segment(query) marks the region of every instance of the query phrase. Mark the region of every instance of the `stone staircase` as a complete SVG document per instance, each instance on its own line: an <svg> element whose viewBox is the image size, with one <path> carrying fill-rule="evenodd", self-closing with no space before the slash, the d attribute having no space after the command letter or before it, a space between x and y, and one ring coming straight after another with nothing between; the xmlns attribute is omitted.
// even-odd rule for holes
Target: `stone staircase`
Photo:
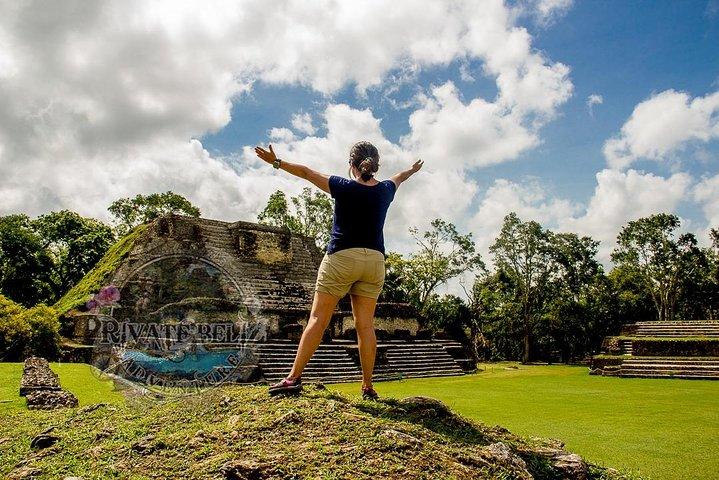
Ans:
<svg viewBox="0 0 719 480"><path fill-rule="evenodd" d="M461 360L457 362L450 352L454 348L461 347L460 343L447 341L398 341L379 342L377 349L377 357L373 378L378 381L406 378L461 375L465 373ZM307 381L320 381L324 383L361 381L361 371L357 343L351 342L334 341L321 344L303 372L303 378ZM253 348L262 377L270 383L281 380L289 373L297 350L297 344L289 341L278 340L265 343L257 343Z"/></svg>
<svg viewBox="0 0 719 480"><path fill-rule="evenodd" d="M634 324L623 326L622 335L641 337L682 337L691 336L714 337L719 337L719 321L686 321L682 322L638 322Z"/></svg>
<svg viewBox="0 0 719 480"><path fill-rule="evenodd" d="M697 379L710 379L714 380L719 379L719 358L692 358L684 357L666 358L634 357L624 361L619 370L618 375L624 377L678 378Z"/></svg>
<svg viewBox="0 0 719 480"><path fill-rule="evenodd" d="M383 344L386 348L387 374L395 378L425 377L436 376L451 376L464 374L462 367L448 352L442 344L446 342L417 341L413 342L388 342Z"/></svg>
<svg viewBox="0 0 719 480"><path fill-rule="evenodd" d="M303 372L303 379L307 381L321 381L325 383L331 383L357 381L361 380L361 372L346 346L341 344L325 344L320 345ZM273 341L266 343L256 344L255 352L262 375L270 384L281 380L287 376L292 366L297 350L297 345L288 341Z"/></svg>
<svg viewBox="0 0 719 480"><path fill-rule="evenodd" d="M621 337L609 337L605 340L613 340L614 349L608 352L614 356L592 359L591 373L609 376L659 378L708 379L719 380L719 356L701 356L700 350L681 354L694 356L658 356L664 347L657 350L654 346L675 341L704 344L718 341L711 338L719 338L719 321L676 321L672 322L640 322L624 325L621 331ZM716 347L708 354L715 355ZM605 341L605 346L613 343ZM703 339L694 337L708 337ZM637 349L641 350L637 356ZM653 351L658 353L647 353Z"/></svg>

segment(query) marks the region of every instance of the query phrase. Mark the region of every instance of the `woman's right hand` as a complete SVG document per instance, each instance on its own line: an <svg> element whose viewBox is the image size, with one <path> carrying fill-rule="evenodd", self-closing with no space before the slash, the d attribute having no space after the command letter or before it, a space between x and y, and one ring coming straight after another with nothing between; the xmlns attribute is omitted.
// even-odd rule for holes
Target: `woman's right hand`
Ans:
<svg viewBox="0 0 719 480"><path fill-rule="evenodd" d="M410 170L412 174L413 174L420 170L422 167L424 163L424 161L420 159L413 164Z"/></svg>

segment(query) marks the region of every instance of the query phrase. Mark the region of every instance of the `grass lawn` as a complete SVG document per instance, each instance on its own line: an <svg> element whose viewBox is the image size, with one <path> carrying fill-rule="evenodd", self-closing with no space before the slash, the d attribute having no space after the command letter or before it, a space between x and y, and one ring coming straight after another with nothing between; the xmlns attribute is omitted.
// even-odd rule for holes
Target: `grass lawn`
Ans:
<svg viewBox="0 0 719 480"><path fill-rule="evenodd" d="M102 381L93 376L90 366L85 364L65 363L51 363L50 368L59 375L61 387L75 395L78 399L80 407L95 403L122 403L125 399L120 392L114 390L114 384L110 381ZM0 363L0 415L10 414L17 411L26 411L26 405L25 398L19 396L19 388L23 367L22 363Z"/></svg>
<svg viewBox="0 0 719 480"><path fill-rule="evenodd" d="M381 396L400 398L418 395L435 397L442 400L458 413L490 425L498 424L519 435L556 438L566 442L566 448L593 462L623 470L630 470L645 476L660 480L719 478L719 455L715 454L719 433L719 381L666 379L631 379L589 376L586 367L552 366L524 366L513 364L487 364L481 373L465 376L407 380L377 383L376 387ZM359 394L359 384L336 384L330 388L343 392Z"/></svg>

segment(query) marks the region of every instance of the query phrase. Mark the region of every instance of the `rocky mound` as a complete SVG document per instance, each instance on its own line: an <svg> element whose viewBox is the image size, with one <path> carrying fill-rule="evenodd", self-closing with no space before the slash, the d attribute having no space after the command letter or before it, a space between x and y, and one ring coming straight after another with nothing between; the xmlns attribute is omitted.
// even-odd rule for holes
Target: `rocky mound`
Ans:
<svg viewBox="0 0 719 480"><path fill-rule="evenodd" d="M297 479L301 478L484 479L498 478L509 479L623 479L617 472L586 463L578 456L564 450L558 441L520 438L499 427L490 427L463 419L438 400L424 397L368 402L329 391L320 386L310 386L298 397L270 398L263 387L236 386L212 389L202 394L161 402L135 400L124 406L94 405L65 411L27 412L13 417L0 427L0 442L4 451L0 474L9 478L102 478Z"/></svg>

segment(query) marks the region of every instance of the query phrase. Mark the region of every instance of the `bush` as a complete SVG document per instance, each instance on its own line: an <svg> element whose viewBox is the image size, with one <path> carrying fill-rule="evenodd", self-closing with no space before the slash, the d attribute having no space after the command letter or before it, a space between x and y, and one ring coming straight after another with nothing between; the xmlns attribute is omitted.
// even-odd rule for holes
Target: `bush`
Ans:
<svg viewBox="0 0 719 480"><path fill-rule="evenodd" d="M57 356L60 337L59 332L60 325L56 311L50 307L40 305L27 309L0 295L0 360L9 361L16 361L32 355L38 355L46 358L53 359Z"/></svg>

